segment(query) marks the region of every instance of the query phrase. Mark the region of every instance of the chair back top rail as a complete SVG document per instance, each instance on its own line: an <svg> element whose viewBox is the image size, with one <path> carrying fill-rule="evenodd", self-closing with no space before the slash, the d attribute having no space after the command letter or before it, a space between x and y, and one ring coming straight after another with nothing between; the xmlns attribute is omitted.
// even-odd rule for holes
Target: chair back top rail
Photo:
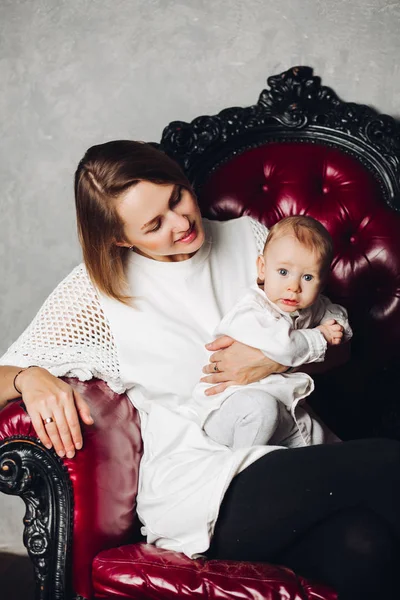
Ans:
<svg viewBox="0 0 400 600"><path fill-rule="evenodd" d="M180 163L199 194L205 182L212 173L235 156L255 147L274 142L316 143L336 148L357 158L377 179L385 202L395 210L400 210L400 123L390 116L380 113L365 105L343 102L330 87L322 86L319 77L314 76L311 67L300 66L292 68L280 74L269 77L267 81L270 88L262 91L256 104L245 108L235 107L225 109L213 116L199 116L191 122L173 121L164 129L160 147L168 154Z"/></svg>

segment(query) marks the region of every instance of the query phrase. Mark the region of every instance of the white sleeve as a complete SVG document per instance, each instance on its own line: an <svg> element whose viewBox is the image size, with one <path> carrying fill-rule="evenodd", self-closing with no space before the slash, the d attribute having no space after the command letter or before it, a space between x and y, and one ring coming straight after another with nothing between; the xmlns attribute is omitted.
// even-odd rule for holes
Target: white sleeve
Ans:
<svg viewBox="0 0 400 600"><path fill-rule="evenodd" d="M114 392L122 393L124 388L120 378L118 356L117 351L110 327L101 307L94 287L82 263L66 277L49 296L29 326L0 359L0 365L13 365L23 367L34 365L44 367L56 376L76 377L82 381L96 377L105 381Z"/></svg>
<svg viewBox="0 0 400 600"><path fill-rule="evenodd" d="M274 315L254 301L245 299L237 304L222 320L217 329L216 335L225 334L249 346L260 349L266 356L284 365L295 367L305 363L321 361L324 359L327 346L326 340L321 332L317 329L299 330L294 330L284 317Z"/></svg>
<svg viewBox="0 0 400 600"><path fill-rule="evenodd" d="M325 320L334 319L344 328L343 342L346 342L350 340L353 334L349 323L347 310L341 305L332 303L326 296L320 295L315 307L315 312L313 318L313 324L316 326L322 324Z"/></svg>

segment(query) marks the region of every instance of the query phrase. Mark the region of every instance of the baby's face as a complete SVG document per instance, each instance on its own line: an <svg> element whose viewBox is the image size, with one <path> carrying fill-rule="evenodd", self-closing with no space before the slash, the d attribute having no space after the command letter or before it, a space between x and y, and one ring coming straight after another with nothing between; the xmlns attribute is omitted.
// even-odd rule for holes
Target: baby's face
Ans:
<svg viewBox="0 0 400 600"><path fill-rule="evenodd" d="M322 288L323 282L321 275L321 258L315 251L311 250L300 243L294 235L286 234L271 241L266 250L264 257L258 257L258 275L260 280L264 281L264 290L269 300L276 304L283 311L289 313L311 306L316 300Z"/></svg>

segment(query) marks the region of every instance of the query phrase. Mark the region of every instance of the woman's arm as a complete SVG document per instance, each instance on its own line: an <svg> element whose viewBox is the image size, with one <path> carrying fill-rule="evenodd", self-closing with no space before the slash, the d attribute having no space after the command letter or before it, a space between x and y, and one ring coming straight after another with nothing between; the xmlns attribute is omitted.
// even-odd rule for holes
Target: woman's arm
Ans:
<svg viewBox="0 0 400 600"><path fill-rule="evenodd" d="M204 367L202 372L207 375L200 380L214 385L205 391L205 395L214 395L223 391L231 385L245 385L259 380L271 374L284 372L289 368L268 358L259 350L238 342L227 336L221 336L205 347L214 353L210 356L210 363ZM329 347L326 353L325 361L321 363L311 363L303 365L297 369L309 374L320 373L344 363L350 358L350 344L346 343L341 345ZM213 370L216 364L219 372Z"/></svg>
<svg viewBox="0 0 400 600"><path fill-rule="evenodd" d="M9 366L0 366L0 410L5 407L8 401L18 397L19 396L14 387L13 382L15 377L20 369L19 367Z"/></svg>
<svg viewBox="0 0 400 600"><path fill-rule="evenodd" d="M89 407L77 391L69 385L51 374L46 369L39 367L33 367L22 371L16 378L16 386L21 391L23 400L27 411L38 436L42 443L48 448L54 447L59 456L73 457L76 449L82 448L83 442L79 419L90 426L93 422ZM22 368L11 366L0 366L0 409L4 407L8 401L19 396L14 386L14 378ZM45 424L45 418L54 419L49 424Z"/></svg>
<svg viewBox="0 0 400 600"><path fill-rule="evenodd" d="M288 367L280 364L264 355L260 350L253 348L235 340L228 336L221 336L206 346L207 350L215 352L210 357L210 363L203 368L203 372L207 375L200 380L210 384L216 384L204 392L207 395L213 395L221 392L231 385L243 385L257 381L273 373L280 373L286 371ZM217 364L219 372L214 371L215 364Z"/></svg>

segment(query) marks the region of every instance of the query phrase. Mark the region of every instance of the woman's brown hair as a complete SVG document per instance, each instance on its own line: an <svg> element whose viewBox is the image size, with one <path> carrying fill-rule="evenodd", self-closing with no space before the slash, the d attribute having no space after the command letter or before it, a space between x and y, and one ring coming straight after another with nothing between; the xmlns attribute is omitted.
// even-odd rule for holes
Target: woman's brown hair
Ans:
<svg viewBox="0 0 400 600"><path fill-rule="evenodd" d="M190 183L177 163L161 151L149 144L126 140L118 140L90 147L80 162L75 174L75 198L79 241L82 247L84 261L90 277L101 292L124 303L129 303L130 298L126 288L125 267L129 250L124 247L117 246L116 242L125 241L124 224L116 210L117 198L140 181L147 181L158 184L171 184L181 186L193 193Z"/></svg>

